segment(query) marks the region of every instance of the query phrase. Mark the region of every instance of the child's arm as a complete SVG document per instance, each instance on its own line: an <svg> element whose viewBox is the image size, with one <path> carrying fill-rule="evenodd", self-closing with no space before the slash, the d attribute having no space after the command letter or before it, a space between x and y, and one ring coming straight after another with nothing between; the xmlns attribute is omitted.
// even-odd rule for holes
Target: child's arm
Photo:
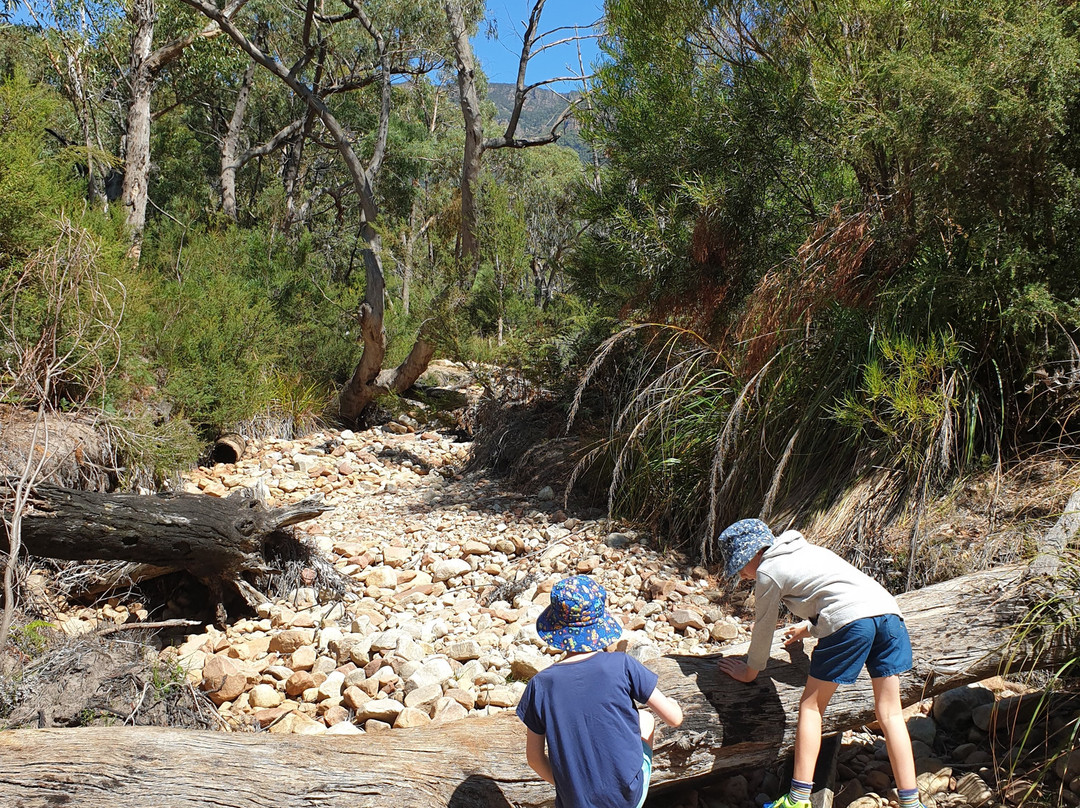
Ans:
<svg viewBox="0 0 1080 808"><path fill-rule="evenodd" d="M755 587L755 619L746 661L730 658L723 658L718 663L719 669L736 680L746 683L754 681L759 673L767 664L781 604L781 589L773 579L759 571Z"/></svg>
<svg viewBox="0 0 1080 808"><path fill-rule="evenodd" d="M788 646L795 642L803 640L810 634L811 623L809 620L805 620L787 627L783 631L783 645Z"/></svg>
<svg viewBox="0 0 1080 808"><path fill-rule="evenodd" d="M553 785L555 784L554 778L549 758L546 751L546 740L544 735L539 734L527 729L526 755L528 764L541 778Z"/></svg>
<svg viewBox="0 0 1080 808"><path fill-rule="evenodd" d="M683 713L679 704L673 699L662 693L659 688L655 687L646 704L669 726L678 727L683 722Z"/></svg>
<svg viewBox="0 0 1080 808"><path fill-rule="evenodd" d="M755 680L759 672L757 669L751 668L742 660L729 657L725 657L718 660L718 666L720 670L738 681L748 683Z"/></svg>

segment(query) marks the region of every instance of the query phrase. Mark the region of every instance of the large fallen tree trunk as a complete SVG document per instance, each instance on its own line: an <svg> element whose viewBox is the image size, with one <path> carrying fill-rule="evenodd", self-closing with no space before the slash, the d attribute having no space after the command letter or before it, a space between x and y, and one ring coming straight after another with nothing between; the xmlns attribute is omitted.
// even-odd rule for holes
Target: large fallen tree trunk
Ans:
<svg viewBox="0 0 1080 808"><path fill-rule="evenodd" d="M233 574L248 570L262 570L265 563L263 545L267 536L286 527L315 517L331 508L311 500L280 508L267 508L250 488L226 499L198 494L107 494L42 485L34 487L31 510L22 517L22 545L31 555L68 560L121 560L184 569L196 575ZM6 549L6 537L0 532L0 549Z"/></svg>
<svg viewBox="0 0 1080 808"><path fill-rule="evenodd" d="M357 737L246 735L144 728L106 728L19 730L0 733L0 805L53 806L62 798L82 808L167 808L212 803L225 808L296 808L316 806L406 806L480 808L552 805L554 791L526 767L523 726L512 714L503 714L417 729L399 729ZM680 729L658 731L653 778L654 790L729 770L775 763L792 749L798 698L807 673L808 656L799 649L791 654L776 644L769 666L755 684L743 685L717 672L715 657L667 657L650 664L660 673L660 687L682 703L687 718ZM901 678L906 704L1008 670L1052 665L1077 649L1057 648L1046 654L1031 645L1011 642L1032 597L1040 597L1049 579L1017 566L977 573L900 596L918 660L915 669ZM840 688L824 720L826 733L861 725L873 720L871 685L865 674L855 685ZM1077 600L1075 589L1057 595ZM745 645L730 650L731 654L745 653Z"/></svg>
<svg viewBox="0 0 1080 808"><path fill-rule="evenodd" d="M34 556L81 561L130 561L153 568L154 574L183 569L205 582L216 596L225 585L233 585L249 603L256 594L241 577L244 572L267 573L267 541L280 539L283 528L311 519L333 508L311 499L277 509L268 507L254 489L246 489L226 498L186 493L153 495L106 494L46 485L34 486L31 508L22 516L21 541L24 550ZM5 529L0 525L0 551L9 548Z"/></svg>

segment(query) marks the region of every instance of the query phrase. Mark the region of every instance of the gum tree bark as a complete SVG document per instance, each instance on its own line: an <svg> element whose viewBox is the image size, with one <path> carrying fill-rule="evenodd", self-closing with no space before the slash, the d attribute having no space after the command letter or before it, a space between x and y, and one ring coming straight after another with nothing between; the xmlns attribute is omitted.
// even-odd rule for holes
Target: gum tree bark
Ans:
<svg viewBox="0 0 1080 808"><path fill-rule="evenodd" d="M245 71L222 146L221 167L222 208L225 215L235 221L237 217L236 184L237 169L241 166L238 159L240 141L244 117L250 97L253 84L256 64L250 61Z"/></svg>
<svg viewBox="0 0 1080 808"><path fill-rule="evenodd" d="M126 211L126 221L135 256L140 252L142 235L145 226L150 162L151 99L154 85L161 70L181 56L185 49L201 38L213 38L219 33L218 25L212 24L171 41L153 50L153 39L157 13L155 0L132 0L129 16L132 32L130 67L130 103L126 119L124 180L121 199ZM234 0L218 13L224 19L228 19L243 7L247 0Z"/></svg>
<svg viewBox="0 0 1080 808"><path fill-rule="evenodd" d="M556 142L561 134L558 130L574 111L570 103L552 126L548 134L536 137L517 137L517 130L524 104L532 90L545 85L566 80L585 81L586 76L563 76L526 85L527 66L532 57L552 47L577 40L575 36L539 44L548 34L537 32L545 0L534 0L523 38L515 86L514 105L504 131L498 136L485 138L478 92L476 88L475 59L460 0L447 0L444 6L455 56L459 99L465 130L460 188L461 202L458 254L464 264L471 269L478 259L476 190L484 152L491 149L536 147Z"/></svg>

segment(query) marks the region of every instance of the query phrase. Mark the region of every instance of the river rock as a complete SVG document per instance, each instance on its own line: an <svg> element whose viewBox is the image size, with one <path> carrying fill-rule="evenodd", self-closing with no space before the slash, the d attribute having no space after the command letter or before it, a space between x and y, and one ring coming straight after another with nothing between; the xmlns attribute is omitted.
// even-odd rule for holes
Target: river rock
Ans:
<svg viewBox="0 0 1080 808"><path fill-rule="evenodd" d="M516 680L527 681L540 672L553 664L553 659L549 656L529 647L524 647L515 651L510 663L511 674Z"/></svg>
<svg viewBox="0 0 1080 808"><path fill-rule="evenodd" d="M920 741L930 747L934 742L937 731L937 726L934 720L928 717L920 716L913 716L906 721L906 724L910 738L914 741Z"/></svg>
<svg viewBox="0 0 1080 808"><path fill-rule="evenodd" d="M932 716L944 732L954 735L960 735L972 726L972 712L981 705L993 704L995 698L992 691L978 684L953 689L937 695L933 701Z"/></svg>
<svg viewBox="0 0 1080 808"><path fill-rule="evenodd" d="M247 676L234 660L218 655L209 656L203 666L201 687L213 703L219 706L225 702L234 700L246 691L248 683Z"/></svg>
<svg viewBox="0 0 1080 808"><path fill-rule="evenodd" d="M444 582L460 576L470 571L471 567L469 563L463 559L443 559L435 563L432 568L432 577L434 582Z"/></svg>
<svg viewBox="0 0 1080 808"><path fill-rule="evenodd" d="M279 706L284 700L284 694L277 690L273 685L267 684L259 684L252 688L249 694L249 703L252 708L274 708Z"/></svg>
<svg viewBox="0 0 1080 808"><path fill-rule="evenodd" d="M271 640L268 651L285 655L290 655L302 646L314 644L314 631L302 629L290 629L276 634Z"/></svg>
<svg viewBox="0 0 1080 808"><path fill-rule="evenodd" d="M412 707L407 707L399 713L394 722L393 726L396 728L404 728L425 726L431 723L432 719L425 711Z"/></svg>
<svg viewBox="0 0 1080 808"><path fill-rule="evenodd" d="M385 722L390 727L396 719L397 715L406 708L402 703L389 698L374 699L362 705L357 711L357 721L364 722L374 720Z"/></svg>

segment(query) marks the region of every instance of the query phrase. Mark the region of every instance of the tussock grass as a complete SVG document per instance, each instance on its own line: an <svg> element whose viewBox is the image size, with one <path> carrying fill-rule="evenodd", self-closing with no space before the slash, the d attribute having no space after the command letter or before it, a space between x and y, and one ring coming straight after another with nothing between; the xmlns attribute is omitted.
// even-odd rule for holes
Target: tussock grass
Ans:
<svg viewBox="0 0 1080 808"><path fill-rule="evenodd" d="M791 261L762 277L729 327L715 338L672 324L648 323L627 326L600 345L583 374L567 418L572 427L588 387L599 384L615 390L607 433L583 454L570 486L589 468L608 470L607 502L611 513L647 524L662 545L689 549L705 562L717 561L716 535L728 522L755 515L779 529L815 525L815 537L868 571L890 580L895 588L910 588L934 581L936 548L927 545L924 527L928 503L959 474L1001 465L1002 396L1000 376L947 329L912 331L871 304L895 272L896 264L875 254L872 234L875 211L844 215L838 209L823 221ZM885 532L901 518L908 518L907 542L884 541Z"/></svg>

